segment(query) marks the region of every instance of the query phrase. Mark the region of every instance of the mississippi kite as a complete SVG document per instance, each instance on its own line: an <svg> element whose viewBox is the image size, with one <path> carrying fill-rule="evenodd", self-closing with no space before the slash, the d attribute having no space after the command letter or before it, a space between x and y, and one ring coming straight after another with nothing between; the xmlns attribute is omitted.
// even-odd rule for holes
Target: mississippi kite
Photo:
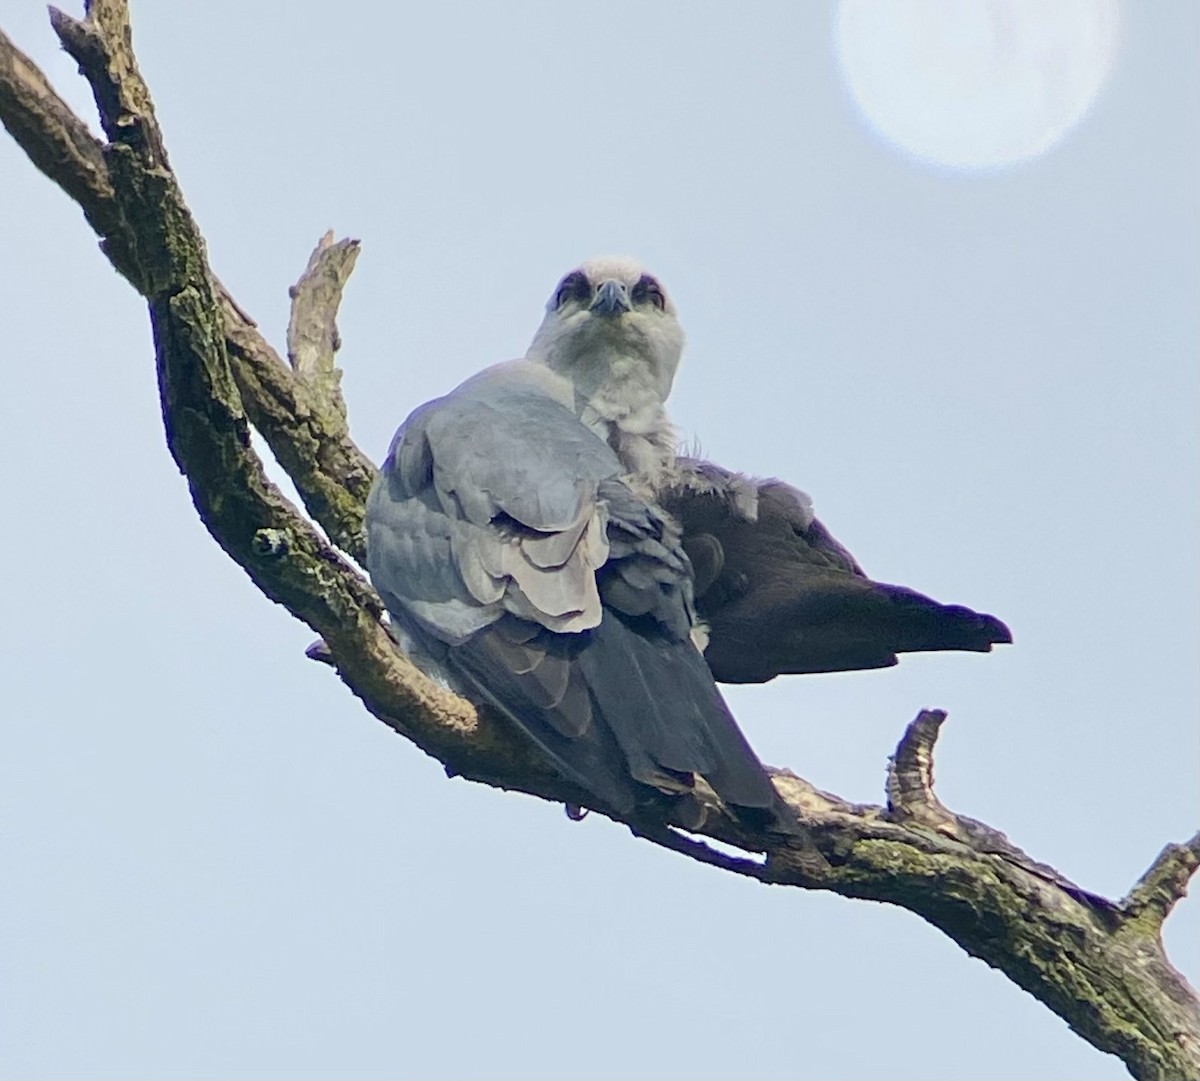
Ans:
<svg viewBox="0 0 1200 1081"><path fill-rule="evenodd" d="M705 657L716 680L729 683L765 682L780 674L840 671L885 667L897 663L897 653L940 650L989 651L993 644L1012 642L1008 628L996 618L959 606L946 606L910 589L869 580L853 557L815 517L809 496L777 480L756 481L701 460L679 459L669 485L658 492L661 504L682 524L684 547L694 567L696 608L709 633Z"/></svg>
<svg viewBox="0 0 1200 1081"><path fill-rule="evenodd" d="M631 259L592 260L562 279L525 359L488 368L446 395L417 409L398 430L367 504L368 570L389 611L396 635L418 664L466 696L494 707L533 739L565 775L593 796L597 808L627 813L646 801L686 798L700 776L726 804L764 812L776 801L772 784L731 716L692 637L694 621L691 569L676 524L653 500L673 466L675 438L664 408L684 341L673 306L659 283Z"/></svg>

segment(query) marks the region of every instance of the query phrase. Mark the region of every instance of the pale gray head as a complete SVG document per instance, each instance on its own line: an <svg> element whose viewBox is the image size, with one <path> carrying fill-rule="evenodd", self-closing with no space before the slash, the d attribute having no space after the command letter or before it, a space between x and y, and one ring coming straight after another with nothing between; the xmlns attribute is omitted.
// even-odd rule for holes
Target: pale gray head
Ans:
<svg viewBox="0 0 1200 1081"><path fill-rule="evenodd" d="M563 277L547 304L547 311L527 354L527 358L549 366L582 388L595 388L615 377L622 380L637 379L664 401L669 394L685 340L673 304L660 282L635 260L624 256L591 259Z"/></svg>

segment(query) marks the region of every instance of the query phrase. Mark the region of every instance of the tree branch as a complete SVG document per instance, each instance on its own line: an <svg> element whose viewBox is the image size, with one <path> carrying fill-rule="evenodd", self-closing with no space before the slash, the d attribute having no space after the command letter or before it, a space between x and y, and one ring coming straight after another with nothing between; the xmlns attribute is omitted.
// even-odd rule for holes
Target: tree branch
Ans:
<svg viewBox="0 0 1200 1081"><path fill-rule="evenodd" d="M309 513L336 545L360 563L366 558L362 508L376 471L373 464L349 438L343 405L340 413L319 397L321 390L299 381L224 287L213 277L221 303L226 351L248 420L263 436L276 458L296 483ZM146 295L133 232L116 200L106 147L57 95L41 70L0 31L0 121L39 169L77 203L101 241L101 248L113 265L141 294ZM75 22L52 8L51 22L70 36ZM77 31L83 53L94 46L93 35ZM131 44L126 50L132 65Z"/></svg>
<svg viewBox="0 0 1200 1081"><path fill-rule="evenodd" d="M1177 902L1186 895L1188 883L1200 864L1200 831L1183 844L1170 844L1166 846L1119 906L1125 920L1142 922L1146 929L1157 931Z"/></svg>
<svg viewBox="0 0 1200 1081"><path fill-rule="evenodd" d="M339 342L333 320L358 244L324 237L293 293L286 365L210 272L202 239L176 184L147 88L136 66L124 0L92 0L82 22L52 10L53 26L93 89L107 143L98 142L56 94L37 67L0 33L0 118L37 167L79 203L112 263L148 301L167 441L207 530L264 593L320 633L337 673L373 714L445 764L449 773L571 804L591 803L504 722L432 684L398 651L381 620L383 606L345 556L363 561L363 505L375 470L350 439L333 356ZM773 781L794 819L772 830L752 827L709 796L700 823L675 824L643 817L624 820L634 834L688 858L747 877L897 904L920 915L1044 1002L1097 1048L1119 1055L1137 1078L1200 1077L1200 1011L1193 991L1165 958L1158 930L1200 862L1200 836L1166 849L1119 905L1087 892L1021 851L997 830L948 810L933 793L933 752L945 714L926 710L909 725L889 765L887 807L851 804L786 771L773 771ZM251 424L261 432L330 542L270 482L248 438ZM747 855L730 856L676 826L738 848Z"/></svg>

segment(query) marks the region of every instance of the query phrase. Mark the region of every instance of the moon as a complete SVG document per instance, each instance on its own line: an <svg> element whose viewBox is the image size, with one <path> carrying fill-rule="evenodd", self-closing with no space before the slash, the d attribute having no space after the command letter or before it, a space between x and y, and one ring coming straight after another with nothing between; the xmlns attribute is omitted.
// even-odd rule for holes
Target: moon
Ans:
<svg viewBox="0 0 1200 1081"><path fill-rule="evenodd" d="M916 159L964 170L987 170L1027 161L1047 152L1084 118L1102 91L1112 69L1119 39L1119 0L839 0L835 25L836 51L849 92L868 123L888 142Z"/></svg>

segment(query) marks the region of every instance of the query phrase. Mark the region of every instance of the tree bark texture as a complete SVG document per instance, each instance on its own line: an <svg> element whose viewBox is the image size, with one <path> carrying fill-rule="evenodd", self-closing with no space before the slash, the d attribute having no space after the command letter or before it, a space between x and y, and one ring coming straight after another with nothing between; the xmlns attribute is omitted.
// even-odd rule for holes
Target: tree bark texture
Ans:
<svg viewBox="0 0 1200 1081"><path fill-rule="evenodd" d="M376 470L351 440L334 355L339 343L334 318L359 245L323 237L292 294L286 363L267 342L209 268L203 238L181 195L145 83L137 68L125 0L92 0L82 22L51 9L52 26L93 90L106 141L97 140L54 91L40 70L0 32L0 118L35 166L79 204L111 263L148 302L167 445L185 478L201 520L216 541L264 593L314 630L323 642L309 653L329 663L372 714L443 763L449 774L574 805L588 801L505 722L430 682L397 648L382 622L383 606L354 563L364 562L363 504ZM752 828L711 799L701 826L686 834L667 821L626 820L632 833L693 859L768 883L818 889L899 905L921 916L1043 1002L1095 1047L1121 1057L1136 1078L1200 1078L1200 1010L1195 993L1164 955L1159 929L1200 862L1200 833L1181 845L1168 845L1126 897L1115 903L1085 891L1017 849L998 831L945 809L933 792L932 754L944 713L927 710L908 726L890 763L886 806L856 805L824 792L786 770L770 771L794 821L770 830ZM260 433L301 494L307 516L272 484L250 442L251 427ZM701 836L736 846L745 856L727 855Z"/></svg>

